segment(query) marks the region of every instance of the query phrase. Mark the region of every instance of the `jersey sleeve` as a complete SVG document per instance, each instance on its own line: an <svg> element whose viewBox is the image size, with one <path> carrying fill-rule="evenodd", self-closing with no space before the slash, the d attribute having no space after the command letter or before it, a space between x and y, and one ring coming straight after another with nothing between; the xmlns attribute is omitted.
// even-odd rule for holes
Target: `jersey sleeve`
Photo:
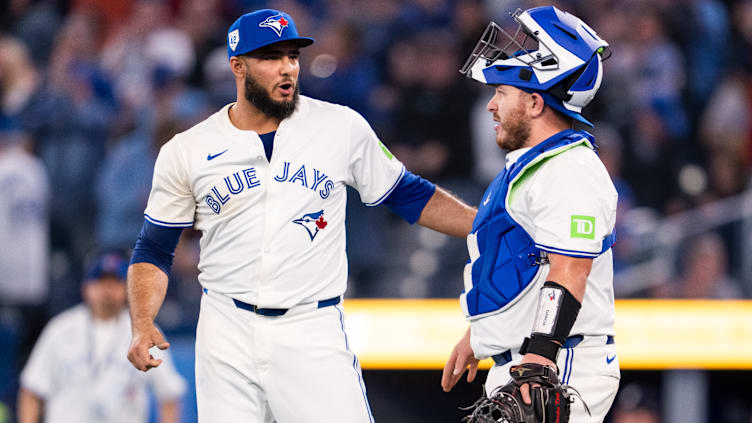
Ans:
<svg viewBox="0 0 752 423"><path fill-rule="evenodd" d="M540 174L532 183L527 198L532 214L534 229L533 237L537 247L548 252L577 257L596 257L601 254L604 239L614 230L617 200L617 194L605 168L592 150L578 147L551 159L539 169Z"/></svg>
<svg viewBox="0 0 752 423"><path fill-rule="evenodd" d="M168 401L178 399L185 394L187 385L182 376L176 371L172 357L168 349L164 351L154 348L150 352L155 358L164 360L161 365L147 373L150 378L150 384L156 398L160 401Z"/></svg>
<svg viewBox="0 0 752 423"><path fill-rule="evenodd" d="M196 206L194 197L190 188L187 167L174 137L173 139L162 147L155 163L152 186L145 212L145 218L150 222L157 225L169 227L192 227Z"/></svg>
<svg viewBox="0 0 752 423"><path fill-rule="evenodd" d="M53 367L54 347L53 343L54 337L52 333L52 328L49 324L43 331L34 347L30 356L20 376L20 384L24 388L43 398L47 398L52 394L54 387L53 375L55 374Z"/></svg>
<svg viewBox="0 0 752 423"><path fill-rule="evenodd" d="M349 109L351 117L351 129L349 143L348 168L349 176L349 184L359 192L361 200L366 206L375 206L383 202L397 186L405 173L404 165L395 157L379 139L366 120L359 114Z"/></svg>

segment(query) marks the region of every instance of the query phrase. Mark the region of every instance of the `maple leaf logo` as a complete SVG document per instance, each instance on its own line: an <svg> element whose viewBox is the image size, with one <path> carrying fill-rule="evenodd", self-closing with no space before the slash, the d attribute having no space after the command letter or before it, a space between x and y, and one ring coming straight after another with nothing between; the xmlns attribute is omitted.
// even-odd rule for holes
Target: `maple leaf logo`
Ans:
<svg viewBox="0 0 752 423"><path fill-rule="evenodd" d="M319 229L323 229L327 226L327 222L324 219L322 215L317 221L316 219L316 225Z"/></svg>

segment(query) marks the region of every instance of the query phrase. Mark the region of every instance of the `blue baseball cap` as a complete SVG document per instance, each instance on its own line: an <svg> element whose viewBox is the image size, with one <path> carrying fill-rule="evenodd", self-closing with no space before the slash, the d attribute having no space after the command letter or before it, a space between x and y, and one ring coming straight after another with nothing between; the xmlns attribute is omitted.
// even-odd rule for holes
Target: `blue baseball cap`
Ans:
<svg viewBox="0 0 752 423"><path fill-rule="evenodd" d="M122 252L112 251L95 256L90 262L85 277L85 282L93 282L106 276L111 276L122 281L126 281L129 263L128 259Z"/></svg>
<svg viewBox="0 0 752 423"><path fill-rule="evenodd" d="M270 9L264 9L242 15L229 27L227 37L227 45L228 57L241 55L265 46L284 41L297 41L301 47L306 47L314 42L313 38L299 36L296 26L291 16L282 11Z"/></svg>

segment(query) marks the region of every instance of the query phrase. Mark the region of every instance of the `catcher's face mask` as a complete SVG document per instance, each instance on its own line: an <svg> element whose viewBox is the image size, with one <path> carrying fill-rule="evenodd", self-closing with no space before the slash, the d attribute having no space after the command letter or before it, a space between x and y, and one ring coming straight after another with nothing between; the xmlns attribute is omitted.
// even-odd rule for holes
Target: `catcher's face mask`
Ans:
<svg viewBox="0 0 752 423"><path fill-rule="evenodd" d="M493 21L489 23L479 41L459 72L472 78L471 69L480 59L485 67L491 66L495 61L513 58L519 61L519 65L535 66L540 64L544 61L553 58L554 62L547 63L547 65L556 65L555 59L549 48L545 59L542 52L538 52L539 46L539 41L529 29L525 27L519 19L519 15L524 12L520 9L511 14L517 24L517 28L513 35L506 31Z"/></svg>
<svg viewBox="0 0 752 423"><path fill-rule="evenodd" d="M580 114L581 110L593 99L600 86L603 70L601 62L610 56L607 42L599 37L587 24L577 17L552 6L544 6L523 11L519 9L511 15L517 26L512 35L494 22L490 23L460 72L470 78L489 85L510 85L524 90L549 93L555 101L546 103L568 116L590 125Z"/></svg>

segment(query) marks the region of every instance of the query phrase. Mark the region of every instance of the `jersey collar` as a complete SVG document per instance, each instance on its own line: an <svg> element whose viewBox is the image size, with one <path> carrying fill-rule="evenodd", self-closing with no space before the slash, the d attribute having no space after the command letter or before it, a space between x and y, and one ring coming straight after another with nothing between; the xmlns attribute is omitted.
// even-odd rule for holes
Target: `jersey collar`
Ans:
<svg viewBox="0 0 752 423"><path fill-rule="evenodd" d="M528 147L526 148L521 148L507 153L505 159L506 157L506 164L505 166L507 170L524 154L532 148Z"/></svg>

